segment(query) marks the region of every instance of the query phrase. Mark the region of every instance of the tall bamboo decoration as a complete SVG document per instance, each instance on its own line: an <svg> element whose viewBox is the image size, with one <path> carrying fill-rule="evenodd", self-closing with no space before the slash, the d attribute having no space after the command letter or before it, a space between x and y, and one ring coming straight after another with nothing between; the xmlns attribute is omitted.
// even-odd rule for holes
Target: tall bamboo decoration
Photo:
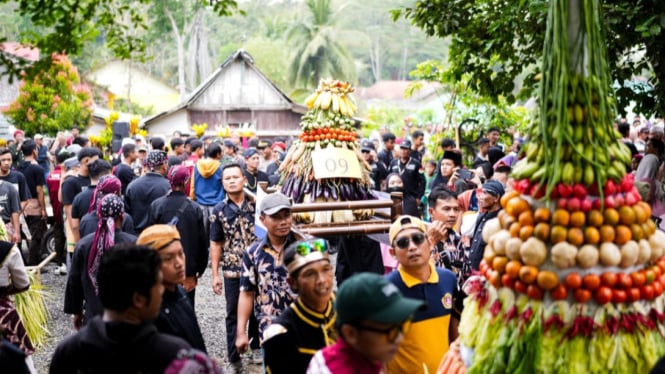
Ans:
<svg viewBox="0 0 665 374"><path fill-rule="evenodd" d="M600 0L551 0L549 6L539 96L539 118L534 124L525 159L518 163L513 172L517 186L500 200L503 210L495 221L486 223L482 238L487 244L479 274L464 284L467 297L459 329L460 336L443 360L443 372L498 373L646 373L665 352L665 233L656 229L649 204L642 202L626 167L631 161L630 152L613 128L613 119L616 112L614 94L611 89Z"/></svg>

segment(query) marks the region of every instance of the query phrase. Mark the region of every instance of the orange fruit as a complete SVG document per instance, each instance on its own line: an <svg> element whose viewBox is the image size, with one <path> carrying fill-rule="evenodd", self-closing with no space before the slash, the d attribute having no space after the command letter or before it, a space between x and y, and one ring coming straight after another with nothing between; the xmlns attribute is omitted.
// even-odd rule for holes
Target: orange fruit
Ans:
<svg viewBox="0 0 665 374"><path fill-rule="evenodd" d="M550 290L554 288L559 284L559 280L557 274L551 271L540 271L537 276L537 284L541 289L546 290Z"/></svg>
<svg viewBox="0 0 665 374"><path fill-rule="evenodd" d="M613 242L615 238L615 231L613 227L608 225L602 225L600 229L600 238L601 242Z"/></svg>
<svg viewBox="0 0 665 374"><path fill-rule="evenodd" d="M648 219L643 225L643 227L647 237L649 237L654 234L657 228L655 223L650 219Z"/></svg>
<svg viewBox="0 0 665 374"><path fill-rule="evenodd" d="M583 230L577 227L573 227L568 230L567 239L568 242L573 245L578 247L584 244L584 235Z"/></svg>
<svg viewBox="0 0 665 374"><path fill-rule="evenodd" d="M600 211L596 210L592 210L588 212L587 219L587 224L595 227L599 227L603 225L604 219L603 215Z"/></svg>
<svg viewBox="0 0 665 374"><path fill-rule="evenodd" d="M561 209L557 209L554 213L552 219L552 224L554 225L558 225L566 227L569 225L570 219L570 215L568 211Z"/></svg>
<svg viewBox="0 0 665 374"><path fill-rule="evenodd" d="M519 277L519 273L522 266L522 265L519 261L515 260L511 260L506 264L505 269L506 274L510 276L512 279L516 279Z"/></svg>
<svg viewBox="0 0 665 374"><path fill-rule="evenodd" d="M532 226L523 226L522 228L521 226L519 233L519 237L522 241L526 241L528 239L533 236L534 231L534 227Z"/></svg>
<svg viewBox="0 0 665 374"><path fill-rule="evenodd" d="M512 215L518 217L521 213L530 209L528 202L520 197L514 197L507 201L506 208L507 213Z"/></svg>
<svg viewBox="0 0 665 374"><path fill-rule="evenodd" d="M615 243L619 245L625 244L627 242L632 238L632 233L630 228L624 225L618 225L615 229Z"/></svg>
<svg viewBox="0 0 665 374"><path fill-rule="evenodd" d="M642 205L638 203L638 204L634 205L632 208L635 214L636 220L635 218L635 223L641 224L645 222L650 218L647 214L647 212Z"/></svg>
<svg viewBox="0 0 665 374"><path fill-rule="evenodd" d="M550 237L550 242L554 244L561 242L566 241L568 233L566 228L562 226L556 225L551 228Z"/></svg>
<svg viewBox="0 0 665 374"><path fill-rule="evenodd" d="M495 256L492 262L492 268L496 271L502 274L505 272L505 268L508 262L508 259L504 256Z"/></svg>
<svg viewBox="0 0 665 374"><path fill-rule="evenodd" d="M620 223L624 225L629 226L636 221L636 216L635 211L631 208L633 207L626 206L623 206L619 208L619 210L620 220L619 218Z"/></svg>
<svg viewBox="0 0 665 374"><path fill-rule="evenodd" d="M544 242L548 240L550 232L550 228L549 224L544 222L539 222L541 223L537 223L534 229L534 235L539 239Z"/></svg>
<svg viewBox="0 0 665 374"><path fill-rule="evenodd" d="M575 211L577 212L573 212L570 216L570 226L575 227L583 227L585 223L586 219L586 215L584 212L580 211Z"/></svg>
<svg viewBox="0 0 665 374"><path fill-rule="evenodd" d="M509 228L509 232L512 238L513 237L519 237L519 234L521 227L518 222L515 222L511 224Z"/></svg>
<svg viewBox="0 0 665 374"><path fill-rule="evenodd" d="M588 244L597 244L600 240L600 234L599 230L595 227L593 227L589 226L584 229L584 242Z"/></svg>
<svg viewBox="0 0 665 374"><path fill-rule="evenodd" d="M644 201L640 201L634 206L638 206L641 207L645 212L645 216L646 214L647 218L650 218L652 213L650 205Z"/></svg>
<svg viewBox="0 0 665 374"><path fill-rule="evenodd" d="M630 225L630 229L632 234L633 241L634 240L638 241L645 238L645 233L643 229L642 225L641 225L634 223Z"/></svg>
<svg viewBox="0 0 665 374"><path fill-rule="evenodd" d="M540 222L549 223L551 217L551 213L549 209L544 207L543 207L536 209L534 213L534 218L535 222Z"/></svg>
<svg viewBox="0 0 665 374"><path fill-rule="evenodd" d="M526 284L531 284L535 282L537 278L538 273L538 269L536 267L528 265L527 265L520 267L519 276L520 280Z"/></svg>
<svg viewBox="0 0 665 374"><path fill-rule="evenodd" d="M489 274L488 278L489 282L492 286L496 288L500 288L501 286L501 276L498 272L494 271L490 271Z"/></svg>
<svg viewBox="0 0 665 374"><path fill-rule="evenodd" d="M604 223L607 225L616 226L619 222L620 216L618 211L614 208L610 208L605 210L604 215Z"/></svg>
<svg viewBox="0 0 665 374"><path fill-rule="evenodd" d="M518 191L514 190L507 192L501 197L500 202L501 206L505 209L509 200L519 196L520 194Z"/></svg>
<svg viewBox="0 0 665 374"><path fill-rule="evenodd" d="M528 210L521 213L518 218L518 221L522 227L529 226L533 226L534 224L534 219L532 210Z"/></svg>

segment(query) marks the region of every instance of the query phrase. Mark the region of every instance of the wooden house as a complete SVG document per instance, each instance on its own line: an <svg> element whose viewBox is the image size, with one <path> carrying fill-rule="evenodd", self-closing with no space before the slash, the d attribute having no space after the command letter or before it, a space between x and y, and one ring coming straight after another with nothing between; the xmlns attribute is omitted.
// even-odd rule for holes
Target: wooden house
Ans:
<svg viewBox="0 0 665 374"><path fill-rule="evenodd" d="M266 77L254 63L253 59L245 50L238 50L221 64L218 69L180 104L171 109L145 119L142 124L151 135L155 134L170 135L175 131L192 134L191 125L208 123L208 133L215 133L228 125L231 129L250 125L259 137L294 136L300 133L299 125L301 117L307 110L305 106L294 103L284 92Z"/></svg>

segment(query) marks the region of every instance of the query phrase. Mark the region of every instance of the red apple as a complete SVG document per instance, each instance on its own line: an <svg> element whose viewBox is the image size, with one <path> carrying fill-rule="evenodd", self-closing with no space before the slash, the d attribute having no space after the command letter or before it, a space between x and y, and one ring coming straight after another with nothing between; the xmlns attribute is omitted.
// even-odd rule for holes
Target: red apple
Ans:
<svg viewBox="0 0 665 374"><path fill-rule="evenodd" d="M613 180L609 179L606 182L604 189L604 192L606 196L610 195L614 195L617 191L617 187L615 182Z"/></svg>
<svg viewBox="0 0 665 374"><path fill-rule="evenodd" d="M557 201L557 208L560 209L567 209L567 204L568 200L564 198L559 198Z"/></svg>
<svg viewBox="0 0 665 374"><path fill-rule="evenodd" d="M601 200L602 199L598 198L594 200L593 199L592 205L592 209L600 210L601 206Z"/></svg>
<svg viewBox="0 0 665 374"><path fill-rule="evenodd" d="M584 199L588 194L588 191L582 184L578 183L573 186L573 195L580 199Z"/></svg>
<svg viewBox="0 0 665 374"><path fill-rule="evenodd" d="M568 199L567 204L567 210L570 212L574 212L580 210L581 206L581 202L579 198L575 197L572 197Z"/></svg>
<svg viewBox="0 0 665 374"><path fill-rule="evenodd" d="M613 195L606 195L604 201L604 205L605 209L611 208L615 208L616 207L616 203L615 199Z"/></svg>
<svg viewBox="0 0 665 374"><path fill-rule="evenodd" d="M582 200L581 201L581 205L580 209L584 212L586 213L590 211L593 207L592 201L587 197Z"/></svg>
<svg viewBox="0 0 665 374"><path fill-rule="evenodd" d="M618 193L614 195L615 199L615 203L617 208L618 208L624 205L625 203L624 195L622 193Z"/></svg>
<svg viewBox="0 0 665 374"><path fill-rule="evenodd" d="M571 195L572 191L572 187L568 185L562 183L557 186L559 197L564 198L566 198Z"/></svg>

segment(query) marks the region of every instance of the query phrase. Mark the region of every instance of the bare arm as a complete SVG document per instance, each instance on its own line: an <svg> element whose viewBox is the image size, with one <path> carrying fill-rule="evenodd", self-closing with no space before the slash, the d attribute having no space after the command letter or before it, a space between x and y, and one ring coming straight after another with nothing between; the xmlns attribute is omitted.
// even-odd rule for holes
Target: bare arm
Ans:
<svg viewBox="0 0 665 374"><path fill-rule="evenodd" d="M237 320L236 347L241 354L247 351L249 346L249 342L246 330L247 324L253 308L254 298L254 291L241 291L239 297L238 303Z"/></svg>
<svg viewBox="0 0 665 374"><path fill-rule="evenodd" d="M75 218L71 218L71 228L75 242L78 242L80 239L80 233L79 229L80 225L80 219Z"/></svg>
<svg viewBox="0 0 665 374"><path fill-rule="evenodd" d="M222 289L222 281L219 275L219 263L221 259L222 253L222 243L220 242L210 240L210 252L212 275L212 284L213 292L218 295L221 295Z"/></svg>
<svg viewBox="0 0 665 374"><path fill-rule="evenodd" d="M38 186L36 187L37 193L37 198L39 202L41 209L42 218L44 219L48 218L47 217L44 192L43 186Z"/></svg>
<svg viewBox="0 0 665 374"><path fill-rule="evenodd" d="M13 212L11 216L11 220L14 230L12 241L15 243L19 243L21 241L21 237L20 216L20 212Z"/></svg>
<svg viewBox="0 0 665 374"><path fill-rule="evenodd" d="M73 219L71 216L71 212L72 206L71 204L69 205L65 205L63 208L66 215L66 224L69 225L70 229L72 229L73 237L72 239L75 244L79 241L79 236L78 227L77 225L77 229L74 233L73 226Z"/></svg>

